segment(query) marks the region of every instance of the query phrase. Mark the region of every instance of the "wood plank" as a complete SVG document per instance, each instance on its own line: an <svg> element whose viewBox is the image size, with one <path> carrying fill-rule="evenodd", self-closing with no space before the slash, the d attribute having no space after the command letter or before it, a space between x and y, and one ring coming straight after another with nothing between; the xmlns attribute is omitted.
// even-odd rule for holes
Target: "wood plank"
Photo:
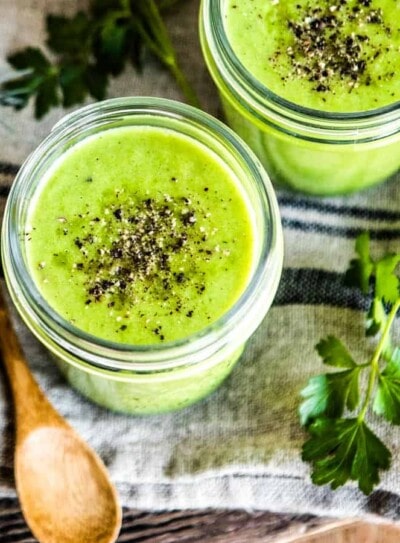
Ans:
<svg viewBox="0 0 400 543"><path fill-rule="evenodd" d="M178 511L171 513L148 514L139 518L130 518L130 513L125 513L123 528L119 539L119 543L140 543L144 542L159 543L249 543L253 542L268 543L277 540L278 534L302 534L306 530L331 521L308 516L299 516L275 514L267 512L261 512L249 513L241 511Z"/></svg>
<svg viewBox="0 0 400 543"><path fill-rule="evenodd" d="M292 538L286 538L278 539L279 543L398 543L400 540L400 526L396 524L387 522L368 522L349 520L347 521L340 521L331 523L313 530L305 536Z"/></svg>
<svg viewBox="0 0 400 543"><path fill-rule="evenodd" d="M342 521L336 521L329 518L321 518L310 515L291 515L266 512L220 511L204 511L194 510L153 513L129 509L125 509L122 529L117 543L291 543L398 543L400 539L400 525L388 523L373 524L351 519ZM2 499L0 503L0 543L37 543L30 533L22 516L17 500L13 499Z"/></svg>

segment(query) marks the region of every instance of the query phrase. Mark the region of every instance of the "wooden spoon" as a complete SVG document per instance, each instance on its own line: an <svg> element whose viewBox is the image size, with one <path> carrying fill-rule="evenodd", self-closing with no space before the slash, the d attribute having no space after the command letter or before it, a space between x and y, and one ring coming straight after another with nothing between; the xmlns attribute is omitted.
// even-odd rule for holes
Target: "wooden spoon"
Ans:
<svg viewBox="0 0 400 543"><path fill-rule="evenodd" d="M0 291L0 347L4 363L10 382L15 404L16 432L15 465L15 480L23 514L32 532L40 543L111 543L116 540L121 526L121 510L116 491L109 479L105 466L97 455L77 434L72 428L55 410L43 394L28 368L8 315L4 301Z"/></svg>

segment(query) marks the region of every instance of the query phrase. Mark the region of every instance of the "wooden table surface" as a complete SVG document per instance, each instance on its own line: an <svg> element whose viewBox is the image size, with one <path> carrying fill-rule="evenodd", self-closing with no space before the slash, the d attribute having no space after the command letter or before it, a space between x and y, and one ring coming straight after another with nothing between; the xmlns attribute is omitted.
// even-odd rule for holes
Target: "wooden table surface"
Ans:
<svg viewBox="0 0 400 543"><path fill-rule="evenodd" d="M354 520L337 521L327 518L320 518L310 515L288 515L263 512L192 510L157 513L142 512L125 508L122 530L117 543L268 543L272 542L323 543L400 543L400 527L392 524L370 524ZM25 523L17 499L1 499L0 504L0 543L36 543Z"/></svg>

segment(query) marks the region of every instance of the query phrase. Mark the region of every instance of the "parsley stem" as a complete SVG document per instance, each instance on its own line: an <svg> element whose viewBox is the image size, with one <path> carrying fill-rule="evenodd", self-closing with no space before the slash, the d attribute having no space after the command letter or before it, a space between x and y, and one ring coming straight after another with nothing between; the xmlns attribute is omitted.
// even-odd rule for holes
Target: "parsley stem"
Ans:
<svg viewBox="0 0 400 543"><path fill-rule="evenodd" d="M370 364L371 368L369 376L366 394L361 410L358 416L358 421L361 422L365 417L374 387L377 375L379 372L379 361L387 340L392 325L397 313L400 308L400 297L392 307L385 325L385 327L379 341Z"/></svg>
<svg viewBox="0 0 400 543"><path fill-rule="evenodd" d="M200 107L200 103L196 93L184 74L175 60L174 62L169 64L169 69L176 81L189 104L195 107Z"/></svg>
<svg viewBox="0 0 400 543"><path fill-rule="evenodd" d="M148 30L141 25L138 25L138 30L147 44L149 48L169 70L174 77L182 92L190 105L200 108L200 102L193 88L184 74L179 65L173 45L164 22L160 14L159 8L154 0L145 0L137 5L147 16L147 20L153 32L153 36L149 35Z"/></svg>

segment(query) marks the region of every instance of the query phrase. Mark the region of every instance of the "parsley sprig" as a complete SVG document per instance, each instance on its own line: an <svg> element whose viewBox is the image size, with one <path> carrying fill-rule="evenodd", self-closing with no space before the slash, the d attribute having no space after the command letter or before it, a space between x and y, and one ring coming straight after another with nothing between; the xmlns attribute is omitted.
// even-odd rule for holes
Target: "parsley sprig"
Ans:
<svg viewBox="0 0 400 543"><path fill-rule="evenodd" d="M176 4L180 0L92 0L88 13L81 11L70 17L59 15L48 15L46 19L47 38L46 43L51 56L39 48L29 47L8 56L7 61L16 71L0 87L0 105L11 106L18 110L24 108L32 97L34 98L36 118L42 118L51 108L61 104L66 107L81 103L89 96L98 100L105 99L110 77L119 75L130 62L138 72L142 70L145 50L147 50L169 69L189 103L198 107L199 103L195 93L178 64L176 54L161 14L165 10Z"/></svg>
<svg viewBox="0 0 400 543"><path fill-rule="evenodd" d="M337 370L311 377L301 393L303 401L300 407L300 419L311 437L303 444L302 459L312 464L312 481L319 485L330 484L333 490L351 480L356 480L361 491L368 495L380 481L379 472L390 468L391 452L369 426L366 419L370 411L396 425L400 424L400 350L394 346L391 337L391 330L400 306L400 282L395 270L400 261L400 254L389 254L375 260L371 257L369 236L366 232L357 238L356 245L357 258L353 259L345 276L346 285L359 287L363 293L372 295L366 321L366 335L378 337L372 356L365 362L357 363L344 344L332 335L318 342L316 348L324 364ZM360 376L367 373L365 391L360 389Z"/></svg>

